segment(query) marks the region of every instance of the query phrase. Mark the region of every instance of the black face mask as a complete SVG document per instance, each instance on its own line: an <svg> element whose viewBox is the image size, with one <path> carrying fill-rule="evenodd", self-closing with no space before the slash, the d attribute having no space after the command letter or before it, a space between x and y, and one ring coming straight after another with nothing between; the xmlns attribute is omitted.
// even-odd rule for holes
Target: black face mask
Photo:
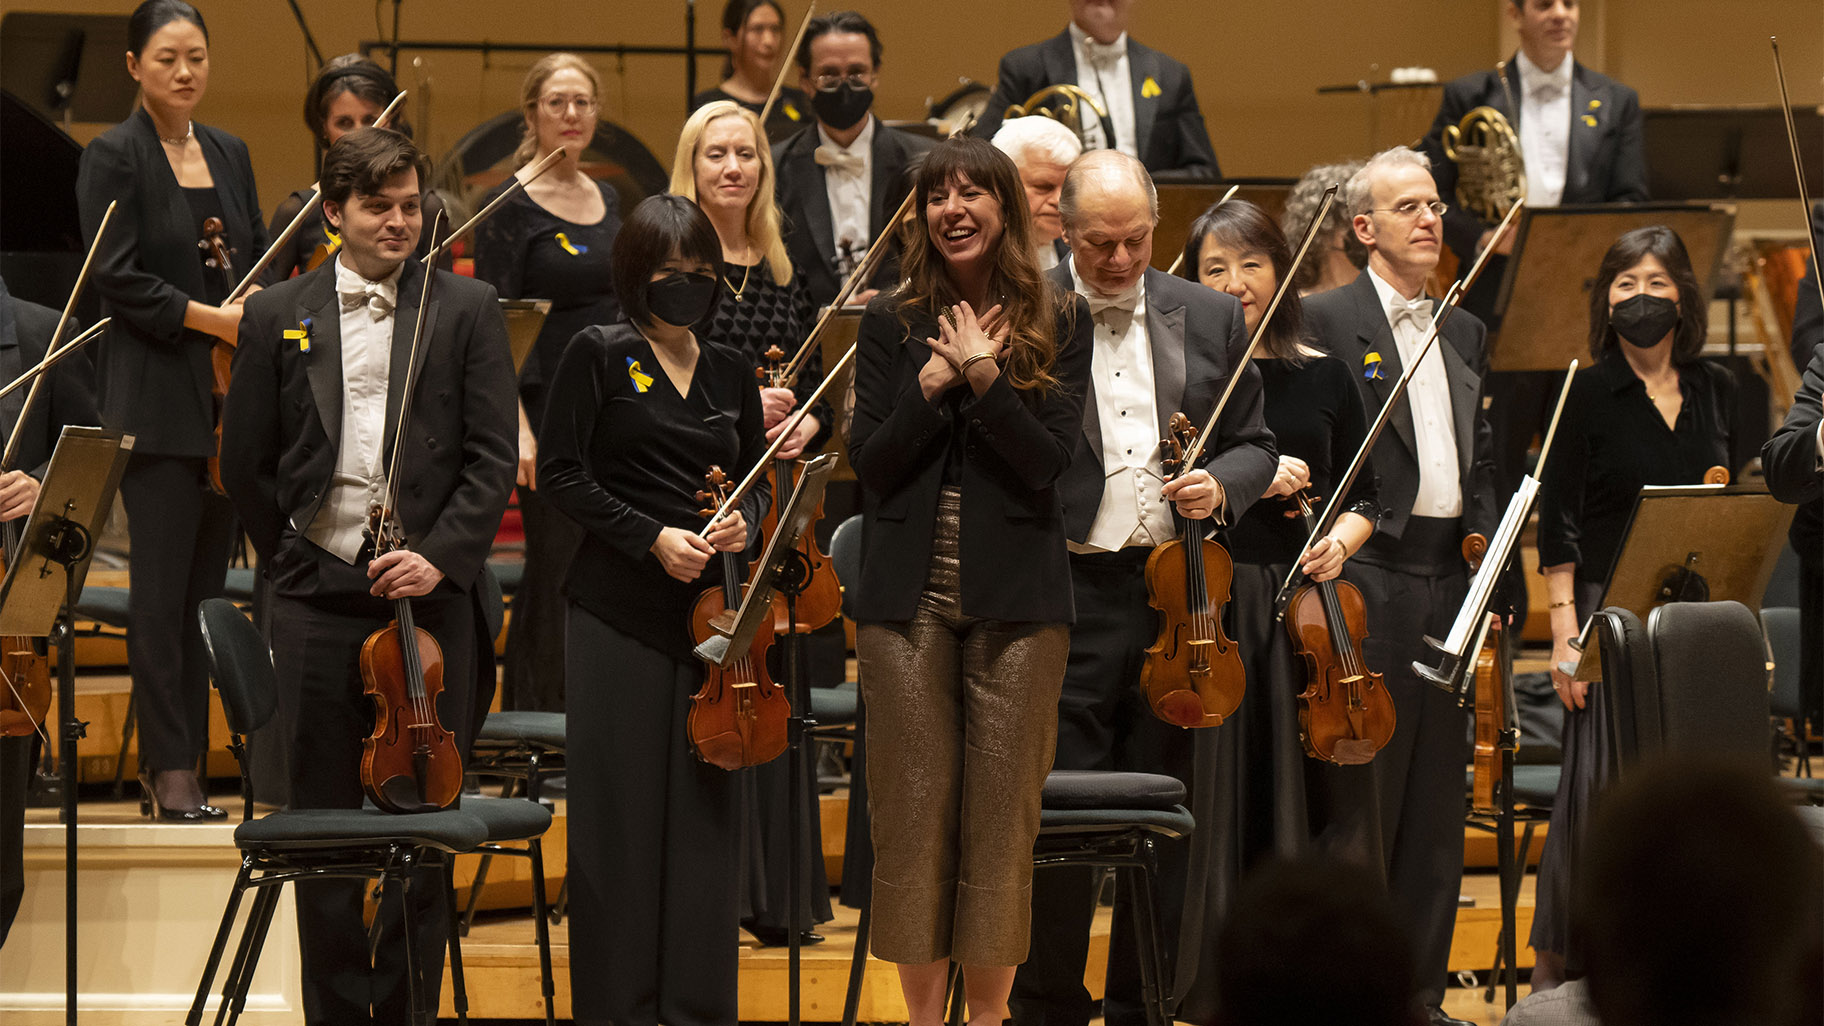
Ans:
<svg viewBox="0 0 1824 1026"><path fill-rule="evenodd" d="M846 79L831 90L817 89L812 94L810 100L814 112L820 121L829 127L838 131L848 130L868 114L874 98L872 88L852 86Z"/></svg>
<svg viewBox="0 0 1824 1026"><path fill-rule="evenodd" d="M1611 324L1619 336L1630 344L1640 348L1650 348L1658 343L1675 328L1681 316L1675 301L1662 297L1639 294L1613 306L1610 313Z"/></svg>
<svg viewBox="0 0 1824 1026"><path fill-rule="evenodd" d="M694 325L704 317L715 297L716 279L709 275L679 272L648 283L645 288L645 301L651 316L669 325L683 327Z"/></svg>

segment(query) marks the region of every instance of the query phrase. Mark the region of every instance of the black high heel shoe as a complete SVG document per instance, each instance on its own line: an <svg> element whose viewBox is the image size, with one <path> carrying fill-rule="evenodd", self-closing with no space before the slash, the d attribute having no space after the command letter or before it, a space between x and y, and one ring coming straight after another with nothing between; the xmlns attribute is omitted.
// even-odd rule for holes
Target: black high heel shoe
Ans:
<svg viewBox="0 0 1824 1026"><path fill-rule="evenodd" d="M203 801L191 808L172 808L163 806L153 782L153 775L142 771L137 775L142 788L140 807L141 814L154 821L171 822L203 822L226 818L226 812Z"/></svg>

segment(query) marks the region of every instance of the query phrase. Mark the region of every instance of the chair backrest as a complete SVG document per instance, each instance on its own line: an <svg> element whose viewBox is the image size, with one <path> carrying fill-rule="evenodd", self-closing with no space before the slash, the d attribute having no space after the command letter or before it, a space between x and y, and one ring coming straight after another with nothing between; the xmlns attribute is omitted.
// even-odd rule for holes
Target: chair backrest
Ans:
<svg viewBox="0 0 1824 1026"><path fill-rule="evenodd" d="M1737 601L1670 603L1656 608L1648 619L1648 632L1657 664L1659 687L1657 718L1666 748L1684 752L1700 752L1768 759L1771 741L1769 690L1766 640L1756 614ZM1638 716L1645 718L1653 711L1641 708Z"/></svg>
<svg viewBox="0 0 1824 1026"><path fill-rule="evenodd" d="M831 536L829 554L833 562L836 574L843 587L842 611L852 619L855 596L861 576L862 518L858 513L847 518L837 526Z"/></svg>
<svg viewBox="0 0 1824 1026"><path fill-rule="evenodd" d="M1645 627L1633 613L1620 607L1608 607L1594 615L1595 636L1601 647L1603 679L1601 686L1603 706L1608 710L1611 750L1617 763L1637 760L1642 754L1659 750L1661 740L1657 717L1642 723L1638 710L1644 705L1656 709L1658 705L1657 668Z"/></svg>
<svg viewBox="0 0 1824 1026"><path fill-rule="evenodd" d="M1772 715L1786 717L1800 716L1802 707L1800 666L1802 645L1801 638L1800 610L1789 606L1763 608L1761 616L1774 664L1774 684L1770 698Z"/></svg>
<svg viewBox="0 0 1824 1026"><path fill-rule="evenodd" d="M252 621L227 599L211 598L199 604L198 614L212 678L220 695L225 718L231 731L244 737L266 724L276 709L277 685L269 648Z"/></svg>

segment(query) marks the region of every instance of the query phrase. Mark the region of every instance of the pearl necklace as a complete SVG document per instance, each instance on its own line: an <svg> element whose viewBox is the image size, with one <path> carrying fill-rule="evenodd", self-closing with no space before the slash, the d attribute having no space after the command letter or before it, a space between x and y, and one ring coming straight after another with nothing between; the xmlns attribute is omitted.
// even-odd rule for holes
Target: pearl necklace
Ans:
<svg viewBox="0 0 1824 1026"><path fill-rule="evenodd" d="M161 142L165 144L172 145L183 146L194 137L193 122L187 122L186 131L182 137L169 137L159 136Z"/></svg>

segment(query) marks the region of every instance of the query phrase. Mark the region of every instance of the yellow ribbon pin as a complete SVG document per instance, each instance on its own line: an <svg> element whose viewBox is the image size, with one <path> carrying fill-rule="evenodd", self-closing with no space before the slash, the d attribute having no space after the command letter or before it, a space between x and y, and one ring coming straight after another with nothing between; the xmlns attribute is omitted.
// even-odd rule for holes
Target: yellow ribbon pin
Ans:
<svg viewBox="0 0 1824 1026"><path fill-rule="evenodd" d="M1364 355L1364 378L1368 380L1377 380L1382 377L1381 354L1374 352L1370 352Z"/></svg>
<svg viewBox="0 0 1824 1026"><path fill-rule="evenodd" d="M654 378L642 371L638 360L629 356L626 361L629 376L637 392L642 394L648 391L653 384Z"/></svg>
<svg viewBox="0 0 1824 1026"><path fill-rule="evenodd" d="M308 353L311 347L310 331L311 327L311 320L307 318L302 321L297 329L287 329L282 332L283 338L287 341L297 341L299 352Z"/></svg>
<svg viewBox="0 0 1824 1026"><path fill-rule="evenodd" d="M555 241L568 253L573 256L579 256L587 251L587 246L578 247L570 242L565 233L560 231L555 234Z"/></svg>
<svg viewBox="0 0 1824 1026"><path fill-rule="evenodd" d="M1602 105L1600 100L1591 99L1588 104L1588 110L1593 111L1599 109Z"/></svg>
<svg viewBox="0 0 1824 1026"><path fill-rule="evenodd" d="M796 122L802 120L802 115L792 102L788 101L782 105L783 113L787 116L789 120Z"/></svg>
<svg viewBox="0 0 1824 1026"><path fill-rule="evenodd" d="M1582 115L1582 120L1585 125L1593 128L1598 126L1598 121L1596 117L1589 114Z"/></svg>
<svg viewBox="0 0 1824 1026"><path fill-rule="evenodd" d="M1143 82L1140 94L1142 98L1154 98L1162 95L1162 91L1154 78L1149 75Z"/></svg>

